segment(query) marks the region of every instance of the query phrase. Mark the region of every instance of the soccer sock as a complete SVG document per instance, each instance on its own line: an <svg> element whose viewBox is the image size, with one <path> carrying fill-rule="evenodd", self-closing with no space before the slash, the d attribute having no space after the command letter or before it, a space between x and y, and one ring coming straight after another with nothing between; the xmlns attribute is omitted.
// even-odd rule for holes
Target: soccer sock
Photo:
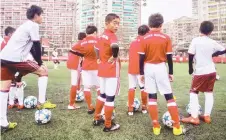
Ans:
<svg viewBox="0 0 226 140"><path fill-rule="evenodd" d="M128 94L128 110L129 112L133 112L133 107L135 94L135 90L133 89L129 89Z"/></svg>
<svg viewBox="0 0 226 140"><path fill-rule="evenodd" d="M72 85L70 91L70 104L69 102L70 106L73 106L75 102L76 94L77 90L77 86Z"/></svg>
<svg viewBox="0 0 226 140"><path fill-rule="evenodd" d="M141 90L141 94L142 104L142 110L146 110L147 108L146 109L147 103L147 93L143 90Z"/></svg>
<svg viewBox="0 0 226 140"><path fill-rule="evenodd" d="M94 120L99 120L100 118L100 114L104 105L104 104L106 100L106 96L104 92L103 94L101 93L98 97L96 103L95 113L94 116Z"/></svg>
<svg viewBox="0 0 226 140"><path fill-rule="evenodd" d="M92 110L93 108L91 94L90 89L86 89L85 87L84 91L85 99L88 106L88 110Z"/></svg>
<svg viewBox="0 0 226 140"><path fill-rule="evenodd" d="M108 103L106 105L106 102L104 107L105 111L104 109L105 114L105 126L106 128L110 128L112 124L111 125L112 115L114 109L114 102L112 102L109 104L113 105L113 106L109 106L107 105Z"/></svg>
<svg viewBox="0 0 226 140"><path fill-rule="evenodd" d="M205 111L204 116L210 116L211 114L211 113L213 106L214 103L213 92L207 92L209 93L205 92Z"/></svg>
<svg viewBox="0 0 226 140"><path fill-rule="evenodd" d="M9 91L0 91L0 126L7 126L9 124L7 118L7 105L8 95Z"/></svg>
<svg viewBox="0 0 226 140"><path fill-rule="evenodd" d="M199 105L198 96L197 94L192 92L191 94L190 92L190 103L191 111L191 115L193 118L197 118L198 116Z"/></svg>
<svg viewBox="0 0 226 140"><path fill-rule="evenodd" d="M9 91L9 105L14 105L14 101L16 92L16 88L17 90L16 86L12 86L12 84Z"/></svg>
<svg viewBox="0 0 226 140"><path fill-rule="evenodd" d="M78 77L77 90L80 91L81 78L80 72L78 72Z"/></svg>
<svg viewBox="0 0 226 140"><path fill-rule="evenodd" d="M168 110L172 118L172 119L174 122L173 126L177 128L180 128L179 115L178 108L176 103L174 99L169 100L167 102Z"/></svg>
<svg viewBox="0 0 226 140"><path fill-rule="evenodd" d="M46 76L42 76L38 78L38 82L39 94L39 103L43 104L44 102L45 104L46 98L46 92L48 81L48 77Z"/></svg>
<svg viewBox="0 0 226 140"><path fill-rule="evenodd" d="M21 87L18 87L17 90L18 95L17 93L18 97L18 102L21 107L23 105L24 95L24 89L22 85Z"/></svg>
<svg viewBox="0 0 226 140"><path fill-rule="evenodd" d="M153 127L158 128L160 128L160 125L158 121L158 114L157 99L157 94L155 93L153 94L149 94L149 101L148 106L149 114L152 120Z"/></svg>

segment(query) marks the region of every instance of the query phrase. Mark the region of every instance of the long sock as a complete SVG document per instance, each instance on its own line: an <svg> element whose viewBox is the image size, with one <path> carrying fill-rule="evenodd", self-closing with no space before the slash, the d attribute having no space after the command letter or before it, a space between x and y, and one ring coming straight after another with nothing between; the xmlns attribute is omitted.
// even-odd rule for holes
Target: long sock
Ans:
<svg viewBox="0 0 226 140"><path fill-rule="evenodd" d="M103 107L106 100L106 96L103 92L103 94L100 94L100 96L98 96L96 103L95 113L94 116L94 120L99 120L100 119L100 115Z"/></svg>
<svg viewBox="0 0 226 140"><path fill-rule="evenodd" d="M199 105L198 96L197 94L192 92L191 94L190 92L190 101L191 105L190 103L191 111L191 115L193 118L197 118L198 116Z"/></svg>
<svg viewBox="0 0 226 140"><path fill-rule="evenodd" d="M84 93L86 102L88 106L88 110L92 110L93 108L91 94L90 89L84 89Z"/></svg>
<svg viewBox="0 0 226 140"><path fill-rule="evenodd" d="M77 90L77 86L73 86L72 84L70 91L70 103L69 103L72 107L75 103L76 94Z"/></svg>
<svg viewBox="0 0 226 140"><path fill-rule="evenodd" d="M148 109L146 108L147 104L147 94L143 89L141 92L142 105L142 109Z"/></svg>
<svg viewBox="0 0 226 140"><path fill-rule="evenodd" d="M152 120L153 126L154 127L158 127L159 129L160 125L158 121L158 110L157 103L157 99L149 99L149 103L148 108L149 106L148 110L149 108L149 114Z"/></svg>
<svg viewBox="0 0 226 140"><path fill-rule="evenodd" d="M17 90L18 102L20 106L23 105L24 95L24 89L22 85L21 87L17 88Z"/></svg>
<svg viewBox="0 0 226 140"><path fill-rule="evenodd" d="M16 86L11 86L9 92L9 105L14 105L14 101L16 92L16 88L17 90Z"/></svg>
<svg viewBox="0 0 226 140"><path fill-rule="evenodd" d="M133 89L129 89L128 94L128 110L129 112L133 112L133 107L135 94L135 90Z"/></svg>
<svg viewBox="0 0 226 140"><path fill-rule="evenodd" d="M173 126L177 128L180 128L179 115L178 108L176 103L174 99L169 100L167 102L168 110L172 118L172 119L174 122Z"/></svg>
<svg viewBox="0 0 226 140"><path fill-rule="evenodd" d="M9 124L7 118L7 103L9 91L0 91L0 126L7 126Z"/></svg>
<svg viewBox="0 0 226 140"><path fill-rule="evenodd" d="M214 103L213 92L207 92L209 93L205 93L205 111L204 116L210 116L211 114L211 113L213 106Z"/></svg>
<svg viewBox="0 0 226 140"><path fill-rule="evenodd" d="M79 71L78 73L78 77L77 90L80 91L81 78L81 75Z"/></svg>
<svg viewBox="0 0 226 140"><path fill-rule="evenodd" d="M46 76L42 76L38 78L38 82L39 94L39 101L41 104L45 103L46 99L46 92L48 81L48 77Z"/></svg>
<svg viewBox="0 0 226 140"><path fill-rule="evenodd" d="M111 126L112 115L114 108L114 104L113 106L109 106L105 104L104 108L105 106L105 111L104 109L105 113L105 127L110 128ZM112 102L113 104L115 103L113 102Z"/></svg>

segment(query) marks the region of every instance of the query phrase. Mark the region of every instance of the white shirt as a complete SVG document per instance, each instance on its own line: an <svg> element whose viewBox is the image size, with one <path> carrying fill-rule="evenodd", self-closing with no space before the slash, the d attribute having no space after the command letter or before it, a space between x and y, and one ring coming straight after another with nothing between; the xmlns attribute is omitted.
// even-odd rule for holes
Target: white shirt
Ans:
<svg viewBox="0 0 226 140"><path fill-rule="evenodd" d="M0 59L6 60L14 62L21 62L26 61L26 59L30 51L33 44L33 41L38 41L40 40L39 33L39 25L36 23L30 20L28 20L19 27L14 33L10 39L8 43L5 47L0 53Z"/></svg>
<svg viewBox="0 0 226 140"><path fill-rule="evenodd" d="M215 65L212 58L212 54L217 51L224 51L225 49L225 48L214 40L213 40L206 36L201 36L193 39L190 45L188 52L190 54L194 54L195 62L195 66L194 75L200 75L209 74L215 72L216 72Z"/></svg>

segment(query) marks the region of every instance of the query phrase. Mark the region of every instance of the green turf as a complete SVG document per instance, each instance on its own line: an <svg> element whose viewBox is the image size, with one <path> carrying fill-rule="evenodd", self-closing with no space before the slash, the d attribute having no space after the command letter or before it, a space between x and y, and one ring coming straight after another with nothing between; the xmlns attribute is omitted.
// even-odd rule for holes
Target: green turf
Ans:
<svg viewBox="0 0 226 140"><path fill-rule="evenodd" d="M2 136L2 140L31 140L35 139L39 140L65 140L69 139L74 140L78 139L83 140L95 139L96 140L141 140L158 139L171 140L175 139L198 140L222 140L226 139L226 123L225 119L226 115L226 75L225 70L226 65L220 64L217 65L217 70L221 77L221 80L216 82L215 87L215 102L212 114L212 124L208 125L203 123L199 126L194 127L190 125L185 125L185 127L193 128L185 135L176 137L172 134L172 130L163 127L161 134L158 136L154 136L152 132L152 126L148 114L136 113L131 117L127 116L127 93L128 89L127 70L127 65L124 63L121 71L121 91L120 95L116 97L116 120L121 126L120 131L109 133L102 132L103 126L93 128L92 124L93 116L87 114L87 108L85 102L78 104L83 107L79 110L74 111L62 110L62 109L67 107L69 97L70 77L70 73L63 62L60 66L60 70L52 70L52 63L48 64L49 70L49 80L47 93L47 97L53 102L57 103L57 108L52 110L52 118L50 123L45 125L36 125L34 119L35 109L25 109L21 112L16 112L16 108L8 112L8 121L18 121L18 127L13 130L3 134ZM189 96L188 94L191 80L191 76L188 75L188 69L187 64L174 64L175 81L172 83L174 92L177 98L177 102L181 113L185 115L185 107L188 102ZM29 75L24 79L28 84L25 90L25 96L32 95L37 96L37 76ZM167 109L165 101L163 97L159 95L158 103L159 107L159 119ZM200 94L200 104L204 106L204 98L203 94ZM93 97L93 102L95 102L96 95L94 92ZM140 99L140 93L137 92L136 96Z"/></svg>

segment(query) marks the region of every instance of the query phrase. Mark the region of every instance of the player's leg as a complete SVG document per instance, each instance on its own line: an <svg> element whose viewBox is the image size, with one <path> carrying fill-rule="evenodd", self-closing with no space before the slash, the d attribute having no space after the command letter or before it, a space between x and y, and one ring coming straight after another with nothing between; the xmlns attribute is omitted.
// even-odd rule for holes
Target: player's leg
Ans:
<svg viewBox="0 0 226 140"><path fill-rule="evenodd" d="M17 108L19 109L23 109L24 107L23 101L24 99L24 88L22 82L17 82L17 92L18 104Z"/></svg>
<svg viewBox="0 0 226 140"><path fill-rule="evenodd" d="M137 83L136 75L128 74L129 85L128 98L128 115L132 116L133 114L133 109L134 109L133 105L134 103L135 91Z"/></svg>
<svg viewBox="0 0 226 140"><path fill-rule="evenodd" d="M18 106L14 104L15 97L16 91L17 93L16 82L12 82L10 87L9 94L9 102L8 109L10 109L16 106Z"/></svg>
<svg viewBox="0 0 226 140"><path fill-rule="evenodd" d="M104 106L105 110L104 109L105 113L105 129L104 127L103 131L106 132L117 130L121 127L120 126L119 124L112 123L112 114L114 109L114 105L115 95L118 94L120 84L119 86L119 78L106 78L106 91L105 89L106 93L106 101Z"/></svg>
<svg viewBox="0 0 226 140"><path fill-rule="evenodd" d="M147 95L148 95L144 88L144 83L141 82L140 75L135 76L137 77L137 79L141 92L142 107L142 113L145 114L147 113Z"/></svg>
<svg viewBox="0 0 226 140"><path fill-rule="evenodd" d="M96 89L97 95L98 97L100 94L100 83L98 75L98 70L92 70L92 85L94 85Z"/></svg>

